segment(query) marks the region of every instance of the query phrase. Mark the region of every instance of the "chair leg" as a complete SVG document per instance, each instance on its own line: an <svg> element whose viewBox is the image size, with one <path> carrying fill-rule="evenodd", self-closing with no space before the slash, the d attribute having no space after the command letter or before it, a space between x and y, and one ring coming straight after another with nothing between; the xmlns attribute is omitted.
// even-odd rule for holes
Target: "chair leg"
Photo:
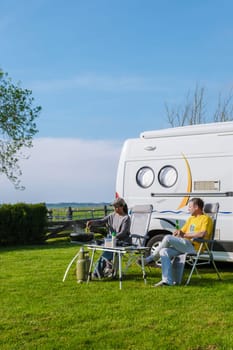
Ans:
<svg viewBox="0 0 233 350"><path fill-rule="evenodd" d="M212 263L217 275L219 280L222 280L222 278L218 270L214 260L212 260Z"/></svg>
<svg viewBox="0 0 233 350"><path fill-rule="evenodd" d="M131 265L134 263L136 258L134 258L136 257L132 255L134 254L130 254L128 258L128 260L125 267L123 271L123 273L126 273Z"/></svg>
<svg viewBox="0 0 233 350"><path fill-rule="evenodd" d="M193 263L190 263L190 264L192 267L187 280L185 284L188 285L190 281L194 271L194 269L196 273L199 277L200 276L198 270L196 266L198 263L198 257L194 257L196 258L192 258Z"/></svg>
<svg viewBox="0 0 233 350"><path fill-rule="evenodd" d="M210 250L207 245L207 249L209 253L209 261L211 265L211 262L213 266L217 275L219 280L222 280L222 278L218 270L214 260L212 251L210 251Z"/></svg>
<svg viewBox="0 0 233 350"><path fill-rule="evenodd" d="M191 279L193 273L196 268L196 265L197 261L195 261L192 267L191 271L185 284L188 285Z"/></svg>
<svg viewBox="0 0 233 350"><path fill-rule="evenodd" d="M198 259L195 259L195 261L193 265L190 273L186 282L186 285L188 285L191 279L192 275L195 269L197 271L195 272L199 275L198 271L196 266L197 264ZM214 260L212 256L211 257L209 261L210 264L211 262L213 266L217 275L219 280L222 280L222 278L218 270Z"/></svg>
<svg viewBox="0 0 233 350"><path fill-rule="evenodd" d="M113 268L112 277L115 278L117 277L117 274L119 270L119 256L116 254L114 254L112 266Z"/></svg>

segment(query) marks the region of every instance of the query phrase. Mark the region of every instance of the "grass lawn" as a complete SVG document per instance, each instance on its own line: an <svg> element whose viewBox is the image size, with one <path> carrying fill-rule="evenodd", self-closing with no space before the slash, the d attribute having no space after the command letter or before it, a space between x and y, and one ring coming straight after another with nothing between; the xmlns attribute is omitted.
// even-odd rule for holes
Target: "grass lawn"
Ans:
<svg viewBox="0 0 233 350"><path fill-rule="evenodd" d="M152 269L148 274L148 280L146 286L143 281L138 266L133 266L125 277L121 291L118 280L93 281L88 284L84 283L76 283L75 274L75 266L71 269L64 284L62 280L67 265L79 248L67 242L63 242L41 246L9 248L0 248L0 295L1 299L0 318L0 350L55 349L63 350L94 349L149 350L153 349L186 350L202 350L233 349L233 280L232 265L221 265L220 268L224 281L218 281L213 269L202 269L201 279L194 274L189 286L152 288L152 284L160 280L161 273L159 269Z"/></svg>

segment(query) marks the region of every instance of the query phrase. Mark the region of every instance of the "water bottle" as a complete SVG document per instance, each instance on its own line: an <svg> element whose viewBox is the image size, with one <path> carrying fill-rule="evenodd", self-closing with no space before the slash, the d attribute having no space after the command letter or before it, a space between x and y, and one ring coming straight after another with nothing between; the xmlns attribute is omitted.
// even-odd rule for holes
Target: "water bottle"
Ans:
<svg viewBox="0 0 233 350"><path fill-rule="evenodd" d="M112 233L112 246L113 248L116 247L116 233L114 230Z"/></svg>
<svg viewBox="0 0 233 350"><path fill-rule="evenodd" d="M179 220L176 220L175 222L175 226L176 230L180 230Z"/></svg>

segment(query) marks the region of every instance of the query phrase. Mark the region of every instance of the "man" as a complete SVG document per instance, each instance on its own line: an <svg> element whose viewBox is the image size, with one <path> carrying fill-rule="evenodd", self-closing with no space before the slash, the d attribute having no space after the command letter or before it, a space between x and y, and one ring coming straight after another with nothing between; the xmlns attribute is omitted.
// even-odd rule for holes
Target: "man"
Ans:
<svg viewBox="0 0 233 350"><path fill-rule="evenodd" d="M200 245L198 242L192 242L192 238L204 238L209 239L212 232L213 226L212 219L207 215L203 213L204 202L199 198L194 198L189 201L188 205L188 209L191 215L182 228L177 230L171 235L166 235L160 244L150 256L145 259L145 265L146 265L153 261L157 261L161 258L162 277L161 281L154 285L154 287L164 286L168 285L169 286L175 285L174 284L172 273L172 258L184 253L196 253ZM142 262L138 261L139 265Z"/></svg>

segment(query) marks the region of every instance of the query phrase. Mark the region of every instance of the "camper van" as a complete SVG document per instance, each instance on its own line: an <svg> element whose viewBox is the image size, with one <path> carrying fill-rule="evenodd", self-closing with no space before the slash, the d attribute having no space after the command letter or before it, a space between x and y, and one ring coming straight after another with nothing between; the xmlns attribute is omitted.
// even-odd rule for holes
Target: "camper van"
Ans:
<svg viewBox="0 0 233 350"><path fill-rule="evenodd" d="M172 234L177 220L181 228L189 215L187 205L189 200L193 197L200 197L206 202L219 202L220 206L216 229L216 243L214 247L214 260L233 262L233 122L214 123L194 125L142 132L138 138L125 140L119 160L116 183L116 196L124 197L130 209L136 204L153 204L153 210L148 235L145 244L152 249L159 243L166 234Z"/></svg>

